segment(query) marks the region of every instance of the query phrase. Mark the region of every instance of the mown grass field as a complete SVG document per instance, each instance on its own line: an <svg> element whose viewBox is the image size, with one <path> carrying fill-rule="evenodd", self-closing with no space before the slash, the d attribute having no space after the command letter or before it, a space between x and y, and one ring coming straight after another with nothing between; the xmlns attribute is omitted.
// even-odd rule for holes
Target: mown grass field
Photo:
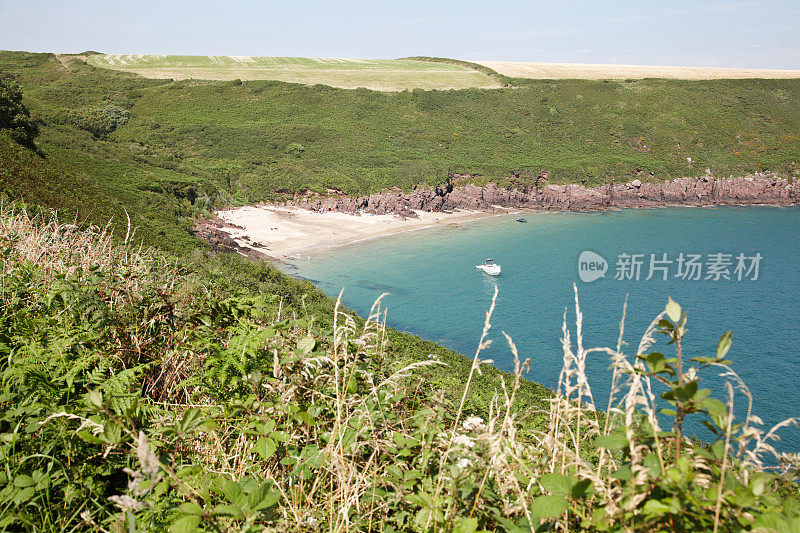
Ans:
<svg viewBox="0 0 800 533"><path fill-rule="evenodd" d="M88 62L97 67L127 71L149 78L182 80L187 79L222 80L271 80L310 85L321 84L342 88L366 88L374 90L387 91L422 89L452 89L497 87L500 83L486 75L464 66L407 60L282 57L252 56L169 56L147 55L93 55L88 58Z"/></svg>
<svg viewBox="0 0 800 533"><path fill-rule="evenodd" d="M513 62L503 61L479 61L478 64L488 67L505 76L532 79L634 79L655 78L693 80L726 79L747 79L751 78L768 79L785 79L800 78L800 70L692 67L636 65L585 64L571 63Z"/></svg>

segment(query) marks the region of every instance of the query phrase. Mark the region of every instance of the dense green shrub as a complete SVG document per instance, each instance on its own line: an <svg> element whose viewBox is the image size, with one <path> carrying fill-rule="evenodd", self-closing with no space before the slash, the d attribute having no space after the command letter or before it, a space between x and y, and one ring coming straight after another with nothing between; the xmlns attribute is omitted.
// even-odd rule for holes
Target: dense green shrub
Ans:
<svg viewBox="0 0 800 533"><path fill-rule="evenodd" d="M11 76L3 76L0 71L0 130L4 130L17 142L25 146L33 148L35 139L39 132L38 125L33 121L27 108L22 101L23 97L21 89Z"/></svg>

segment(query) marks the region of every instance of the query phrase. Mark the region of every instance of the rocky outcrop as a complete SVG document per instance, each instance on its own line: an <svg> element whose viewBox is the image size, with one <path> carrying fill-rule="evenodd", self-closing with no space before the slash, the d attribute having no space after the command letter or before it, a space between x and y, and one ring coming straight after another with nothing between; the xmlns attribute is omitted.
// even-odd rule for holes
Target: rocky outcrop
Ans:
<svg viewBox="0 0 800 533"><path fill-rule="evenodd" d="M619 208L653 207L671 205L703 206L714 205L791 205L800 203L800 183L772 174L765 173L738 178L715 178L711 176L678 179L653 183L635 179L627 183L614 183L593 187L572 184L564 185L547 185L546 181L536 180L541 185L518 183L504 189L491 182L481 187L471 184L459 185L459 176L449 178L445 184L437 187L419 186L408 194L397 188L357 199L339 194L318 198L301 197L286 204L313 210L334 210L353 214L366 213L383 214L392 213L406 217L416 217L414 210L429 211L444 211L456 209L488 209L494 206L513 208L586 211Z"/></svg>
<svg viewBox="0 0 800 533"><path fill-rule="evenodd" d="M251 248L246 246L242 246L232 238L226 229L243 229L241 227L225 222L220 219L209 219L201 217L195 221L194 225L190 230L191 233L209 243L213 250L217 250L232 251L253 259L266 259L276 261L278 260Z"/></svg>

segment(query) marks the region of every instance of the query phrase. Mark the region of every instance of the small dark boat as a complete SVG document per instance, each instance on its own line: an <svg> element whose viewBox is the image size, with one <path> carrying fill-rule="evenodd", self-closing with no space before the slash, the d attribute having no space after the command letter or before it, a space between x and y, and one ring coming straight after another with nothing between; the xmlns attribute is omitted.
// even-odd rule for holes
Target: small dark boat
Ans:
<svg viewBox="0 0 800 533"><path fill-rule="evenodd" d="M517 219L516 220L516 221L521 223L525 223L528 221L524 218L519 218Z"/></svg>

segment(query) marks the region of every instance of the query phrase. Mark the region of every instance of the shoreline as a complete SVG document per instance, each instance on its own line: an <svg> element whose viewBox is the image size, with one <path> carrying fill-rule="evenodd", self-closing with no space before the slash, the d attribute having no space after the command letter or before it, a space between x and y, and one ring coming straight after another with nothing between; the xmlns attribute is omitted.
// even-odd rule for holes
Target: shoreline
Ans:
<svg viewBox="0 0 800 533"><path fill-rule="evenodd" d="M468 222L508 214L514 211L501 209L455 210L451 212L414 212L415 217L406 217L393 214L347 213L335 211L318 212L298 207L263 205L247 206L217 212L218 222L207 221L198 233L209 242L233 249L245 255L282 262L300 259L300 255L312 255L334 248L371 240L439 227L456 227ZM217 237L217 244L209 239L207 233L214 233Z"/></svg>
<svg viewBox="0 0 800 533"><path fill-rule="evenodd" d="M397 188L362 197L352 197L331 188L324 197L310 192L280 204L265 203L217 211L214 219L199 218L191 231L215 248L231 250L248 257L283 262L299 259L299 254L315 254L331 248L448 224L452 225L513 212L598 212L632 208L744 206L790 206L800 204L800 179L785 178L771 173L756 174L740 178L717 178L707 176L659 182L643 182L639 180L588 187L574 184L558 185L548 184L545 172L537 178L502 188L492 181L483 186L458 182L475 176L450 173L445 183L436 187L420 186L407 193Z"/></svg>
<svg viewBox="0 0 800 533"><path fill-rule="evenodd" d="M218 220L207 220L194 230L196 234L211 244L237 252L248 257L282 263L310 258L332 249L377 239L397 236L429 229L448 227L456 228L464 224L481 220L524 213L577 214L630 209L748 207L796 208L799 204L768 203L739 203L711 204L666 203L659 205L624 207L613 206L600 210L596 209L570 210L495 206L473 210L456 210L452 212L432 212L414 211L415 218L391 215L353 214L337 211L320 213L300 207L268 204L242 207L217 211Z"/></svg>
<svg viewBox="0 0 800 533"><path fill-rule="evenodd" d="M408 234L429 229L444 227L444 224L437 223L420 226L413 225L393 232L384 232L372 234L353 240L322 243L297 250L289 259L300 259L297 254L304 253L302 254L311 253L315 254L322 253L330 249L352 245L372 240ZM520 211L513 211L499 213L493 211L480 214L449 223L456 224L456 227L476 221L519 213Z"/></svg>

